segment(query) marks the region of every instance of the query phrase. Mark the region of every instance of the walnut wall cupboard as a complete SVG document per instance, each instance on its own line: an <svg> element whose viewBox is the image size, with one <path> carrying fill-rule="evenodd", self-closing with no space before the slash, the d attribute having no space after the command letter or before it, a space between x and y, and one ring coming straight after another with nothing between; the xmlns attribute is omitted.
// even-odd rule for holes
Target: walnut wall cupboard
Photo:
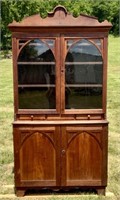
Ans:
<svg viewBox="0 0 120 200"><path fill-rule="evenodd" d="M39 14L28 17L19 22L14 22L8 25L12 33L13 61L14 83L14 108L15 118L13 124L14 148L15 170L15 188L17 196L23 196L28 189L40 188L53 188L55 189L76 187L85 188L92 188L97 190L98 194L105 194L105 189L107 185L107 162L108 122L106 118L107 66L107 41L108 33L111 27L110 23L106 21L99 23L97 18L85 15L81 15L76 18L69 14L63 6L57 6L52 13L48 13L48 18L42 19Z"/></svg>

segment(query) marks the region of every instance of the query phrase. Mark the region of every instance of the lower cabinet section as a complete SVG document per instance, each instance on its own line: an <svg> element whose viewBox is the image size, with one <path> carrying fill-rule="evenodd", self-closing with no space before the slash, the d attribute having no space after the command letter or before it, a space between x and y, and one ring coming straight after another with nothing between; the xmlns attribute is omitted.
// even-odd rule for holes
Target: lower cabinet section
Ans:
<svg viewBox="0 0 120 200"><path fill-rule="evenodd" d="M32 188L55 188L80 187L80 188L84 187L93 188L97 189L98 193L105 194L105 188L107 184L107 142L108 138L107 123L99 124L95 123L91 123L72 125L65 124L59 123L54 125L52 124L45 125L39 124L35 124L32 122L28 124L16 122L13 124L14 136L14 146L15 168L15 182L16 194L19 196L23 196L26 190Z"/></svg>

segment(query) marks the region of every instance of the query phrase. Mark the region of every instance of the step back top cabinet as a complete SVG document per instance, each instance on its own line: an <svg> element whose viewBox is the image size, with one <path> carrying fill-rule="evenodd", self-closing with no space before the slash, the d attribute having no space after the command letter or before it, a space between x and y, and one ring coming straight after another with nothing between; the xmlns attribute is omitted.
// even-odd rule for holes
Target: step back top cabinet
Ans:
<svg viewBox="0 0 120 200"><path fill-rule="evenodd" d="M112 25L106 21L100 23L97 18L81 14L76 18L69 14L63 6L57 6L45 19L41 18L39 14L24 18L21 22L14 21L8 26L12 33L13 64L14 80L14 112L15 116L13 124L15 173L15 191L18 196L23 196L28 189L45 188L60 189L62 188L67 189L72 187L96 189L99 194L105 194L105 189L107 185L107 159L108 123L106 117L106 103L107 81L107 51L108 33Z"/></svg>

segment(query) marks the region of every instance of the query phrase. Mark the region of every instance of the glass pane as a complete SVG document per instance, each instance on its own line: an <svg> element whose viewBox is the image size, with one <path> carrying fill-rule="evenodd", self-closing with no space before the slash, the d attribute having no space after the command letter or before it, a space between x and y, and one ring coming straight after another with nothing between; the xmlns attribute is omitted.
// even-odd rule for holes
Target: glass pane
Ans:
<svg viewBox="0 0 120 200"><path fill-rule="evenodd" d="M55 65L39 65L31 64L33 65L27 64L29 65L18 65L18 83L21 84L55 84Z"/></svg>
<svg viewBox="0 0 120 200"><path fill-rule="evenodd" d="M19 108L30 109L54 109L56 108L55 99L55 79L56 81L55 74L55 59L51 49L49 49L48 45L42 41L38 39L37 39L30 41L21 51L18 58L18 76L19 96ZM50 40L47 42L50 43ZM52 42L51 45L53 44Z"/></svg>
<svg viewBox="0 0 120 200"><path fill-rule="evenodd" d="M68 48L76 41L71 39L69 40L67 40L67 48Z"/></svg>
<svg viewBox="0 0 120 200"><path fill-rule="evenodd" d="M101 49L101 43L100 39L92 39L99 48Z"/></svg>
<svg viewBox="0 0 120 200"><path fill-rule="evenodd" d="M23 40L19 40L19 48L20 48L28 41L25 39L21 39Z"/></svg>
<svg viewBox="0 0 120 200"><path fill-rule="evenodd" d="M55 40L49 39L45 39L45 41L49 46L51 49L54 48L55 44Z"/></svg>
<svg viewBox="0 0 120 200"><path fill-rule="evenodd" d="M65 80L66 84L65 95L65 108L68 109L73 109L71 108L78 109L102 108L102 92L103 72L103 64L102 57L100 52L96 47L95 45L88 41L83 39L73 44L69 50L66 57L65 64ZM72 43L70 40L67 42Z"/></svg>
<svg viewBox="0 0 120 200"><path fill-rule="evenodd" d="M88 41L83 39L84 40L81 40L77 42L70 48L68 53L66 57L66 62L89 62L102 61L102 59L101 55L99 51L92 43Z"/></svg>
<svg viewBox="0 0 120 200"><path fill-rule="evenodd" d="M93 40L89 39L92 41L94 41L97 46L101 49L101 43L100 39L91 39ZM70 40L72 39L68 40L67 41L67 48L68 48L72 45L74 44L75 40Z"/></svg>
<svg viewBox="0 0 120 200"><path fill-rule="evenodd" d="M69 84L91 84L89 83L94 84L92 83L97 84L102 84L102 65L98 64L95 64L91 65L89 64L85 65L87 64L82 65L84 64L78 65L73 63L73 65L66 65L66 83Z"/></svg>
<svg viewBox="0 0 120 200"><path fill-rule="evenodd" d="M32 88L19 88L19 108L22 109L55 109L56 105L55 94L55 87L49 87L51 88L43 87L40 88L36 87L37 88L33 87L34 88L30 87Z"/></svg>
<svg viewBox="0 0 120 200"><path fill-rule="evenodd" d="M32 61L37 62L37 61L42 62L49 62L54 61L54 56L52 52L45 43L38 39L37 39L30 41L21 51L19 55L18 62L25 61L30 61L28 62Z"/></svg>
<svg viewBox="0 0 120 200"><path fill-rule="evenodd" d="M76 88L70 87L71 88L66 87L65 92L66 99L65 104L65 108L68 109L91 109L102 108L102 88L98 87L74 87Z"/></svg>

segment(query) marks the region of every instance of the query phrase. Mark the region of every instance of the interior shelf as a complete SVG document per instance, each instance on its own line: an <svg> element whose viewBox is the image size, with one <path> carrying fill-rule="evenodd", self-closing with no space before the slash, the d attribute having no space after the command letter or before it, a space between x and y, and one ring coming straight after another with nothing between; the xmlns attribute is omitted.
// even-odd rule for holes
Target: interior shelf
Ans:
<svg viewBox="0 0 120 200"><path fill-rule="evenodd" d="M66 87L102 87L102 84L66 84Z"/></svg>
<svg viewBox="0 0 120 200"><path fill-rule="evenodd" d="M55 84L19 84L18 86L19 88L28 87L55 87Z"/></svg>
<svg viewBox="0 0 120 200"><path fill-rule="evenodd" d="M18 65L55 65L55 62L43 62L40 61L36 62L17 62Z"/></svg>
<svg viewBox="0 0 120 200"><path fill-rule="evenodd" d="M66 65L74 65L72 64L77 65L94 65L92 64L99 65L104 63L101 61L97 61L95 62L65 62Z"/></svg>

